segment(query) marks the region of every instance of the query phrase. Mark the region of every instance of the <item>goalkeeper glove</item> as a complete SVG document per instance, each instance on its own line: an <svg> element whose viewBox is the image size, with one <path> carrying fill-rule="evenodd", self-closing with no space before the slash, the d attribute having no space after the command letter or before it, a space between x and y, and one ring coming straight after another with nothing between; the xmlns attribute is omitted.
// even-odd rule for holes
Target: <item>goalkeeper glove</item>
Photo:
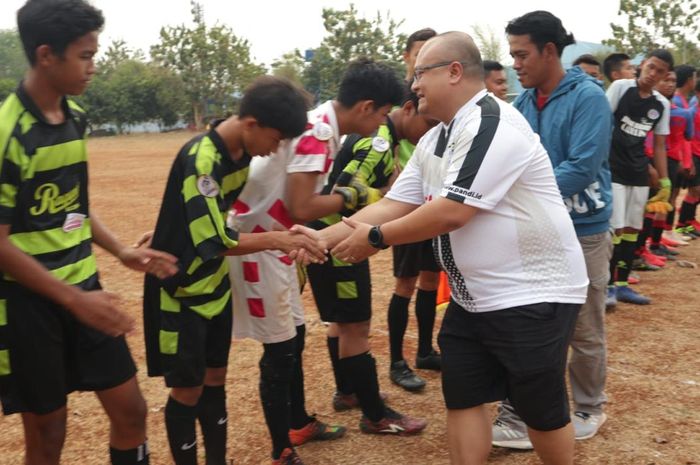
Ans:
<svg viewBox="0 0 700 465"><path fill-rule="evenodd" d="M668 202L671 192L671 183L669 177L660 178L659 180L660 187L656 194L648 200L646 207L646 211L653 213L667 213L673 210L673 206Z"/></svg>
<svg viewBox="0 0 700 465"><path fill-rule="evenodd" d="M333 193L339 194L343 197L344 201L343 205L346 210L355 210L358 206L358 197L359 199L358 191L354 187L346 186L337 186L333 189Z"/></svg>
<svg viewBox="0 0 700 465"><path fill-rule="evenodd" d="M355 176L349 185L356 190L358 198L357 203L357 207L358 209L374 203L382 198L382 194L380 190L375 188L369 187L362 179Z"/></svg>

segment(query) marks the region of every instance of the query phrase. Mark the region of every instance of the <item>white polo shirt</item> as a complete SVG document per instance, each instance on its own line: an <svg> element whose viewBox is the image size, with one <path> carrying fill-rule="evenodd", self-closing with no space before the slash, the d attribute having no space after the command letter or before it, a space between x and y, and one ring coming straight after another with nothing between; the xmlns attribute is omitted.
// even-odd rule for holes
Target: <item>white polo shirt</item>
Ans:
<svg viewBox="0 0 700 465"><path fill-rule="evenodd" d="M423 204L440 196L478 208L477 214L462 228L434 239L434 250L449 278L453 299L469 312L487 312L542 302L585 303L588 280L582 251L555 180L550 160L538 137L519 111L482 90L462 107L449 125L440 124L428 132L419 142L413 156L386 197L393 200L414 204Z"/></svg>

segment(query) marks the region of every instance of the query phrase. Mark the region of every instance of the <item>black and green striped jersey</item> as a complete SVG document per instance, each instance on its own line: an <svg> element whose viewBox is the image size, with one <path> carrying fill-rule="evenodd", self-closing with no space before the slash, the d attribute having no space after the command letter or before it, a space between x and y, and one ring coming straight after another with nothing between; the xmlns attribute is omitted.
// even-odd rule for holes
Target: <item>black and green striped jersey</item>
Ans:
<svg viewBox="0 0 700 465"><path fill-rule="evenodd" d="M74 101L64 98L62 104L65 120L59 124L50 124L20 84L17 90L5 99L0 110L0 224L10 225L10 241L20 249L37 260L61 281L91 290L97 282L96 262L92 250L92 238L88 198L88 178L86 140L87 119L84 111ZM10 273L5 273L0 280L9 284L15 280Z"/></svg>
<svg viewBox="0 0 700 465"><path fill-rule="evenodd" d="M226 226L226 219L229 209L242 190L247 178L250 158L247 154L237 162L232 160L224 142L214 129L205 134L195 137L182 148L176 158L170 172L151 246L179 257L179 273L165 281L147 276L145 291L150 296L145 296L144 312L155 311L177 312L184 306L207 318L212 318L222 312L230 297L230 287L228 275L228 263L220 253L237 246L238 233ZM149 308L149 303L158 308Z"/></svg>
<svg viewBox="0 0 700 465"><path fill-rule="evenodd" d="M348 186L353 177L357 177L370 187L377 188L386 187L394 170L394 152L399 142L392 121L387 117L386 122L380 126L372 136L363 138L356 134L348 135L335 159L333 169L328 182L323 191L324 195L330 193L334 186ZM316 229L321 229L341 221L342 213L335 213L310 223Z"/></svg>

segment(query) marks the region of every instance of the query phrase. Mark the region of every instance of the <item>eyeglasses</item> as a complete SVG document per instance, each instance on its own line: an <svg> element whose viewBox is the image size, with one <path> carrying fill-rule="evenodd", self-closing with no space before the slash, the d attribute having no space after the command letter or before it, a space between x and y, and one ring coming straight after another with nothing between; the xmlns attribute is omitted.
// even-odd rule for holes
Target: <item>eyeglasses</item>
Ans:
<svg viewBox="0 0 700 465"><path fill-rule="evenodd" d="M466 65L462 62L459 62L455 60L450 61L446 61L424 66L414 68L413 78L414 82L420 81L424 73L429 70L437 68L451 65L453 63L459 63L463 66Z"/></svg>

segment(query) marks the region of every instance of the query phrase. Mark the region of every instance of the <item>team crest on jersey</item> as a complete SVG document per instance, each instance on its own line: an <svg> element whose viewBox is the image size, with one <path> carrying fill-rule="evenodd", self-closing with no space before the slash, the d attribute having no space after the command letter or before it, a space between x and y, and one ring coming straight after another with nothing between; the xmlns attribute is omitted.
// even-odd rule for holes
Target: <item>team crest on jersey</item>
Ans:
<svg viewBox="0 0 700 465"><path fill-rule="evenodd" d="M658 119L660 116L659 112L655 109L650 109L647 114L647 116L649 119L653 121Z"/></svg>
<svg viewBox="0 0 700 465"><path fill-rule="evenodd" d="M212 198L218 196L220 189L218 183L209 175L200 175L197 180L197 188L200 193L206 197Z"/></svg>
<svg viewBox="0 0 700 465"><path fill-rule="evenodd" d="M333 130L330 124L326 123L322 121L319 121L314 124L312 131L312 135L317 139L321 141L326 141L332 138L333 134Z"/></svg>
<svg viewBox="0 0 700 465"><path fill-rule="evenodd" d="M65 220L62 228L64 232L70 232L81 228L86 217L86 214L74 213L68 213Z"/></svg>
<svg viewBox="0 0 700 465"><path fill-rule="evenodd" d="M372 139L372 147L375 151L380 152L385 152L389 150L390 146L389 142L384 138L380 136L377 136Z"/></svg>

